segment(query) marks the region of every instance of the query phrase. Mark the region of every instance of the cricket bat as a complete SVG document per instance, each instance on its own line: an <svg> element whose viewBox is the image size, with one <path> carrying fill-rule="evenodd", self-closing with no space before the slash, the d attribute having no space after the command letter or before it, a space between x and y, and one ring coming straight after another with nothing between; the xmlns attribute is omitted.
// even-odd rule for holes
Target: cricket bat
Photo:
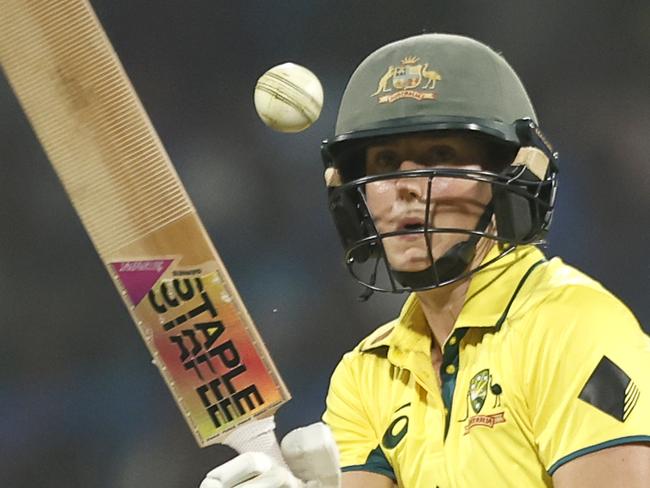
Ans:
<svg viewBox="0 0 650 488"><path fill-rule="evenodd" d="M265 450L272 455L279 456L272 426L272 415L290 396L241 299L88 0L0 0L0 64L95 247L200 447L224 442L240 450ZM264 428L254 426L263 418Z"/></svg>

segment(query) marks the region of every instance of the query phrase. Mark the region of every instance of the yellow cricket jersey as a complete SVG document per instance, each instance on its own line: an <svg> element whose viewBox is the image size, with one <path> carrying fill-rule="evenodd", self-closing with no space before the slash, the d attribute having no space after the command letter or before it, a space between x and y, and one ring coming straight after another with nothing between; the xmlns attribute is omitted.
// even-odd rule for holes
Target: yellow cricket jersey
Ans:
<svg viewBox="0 0 650 488"><path fill-rule="evenodd" d="M401 487L454 488L477 487L552 487L551 476L559 467L577 457L603 448L631 442L650 442L650 338L644 334L632 313L602 286L557 258L547 261L537 248L523 245L473 277L463 308L443 349L440 385L432 366L430 332L416 295L409 296L398 318L378 329L343 358L332 377L324 421L331 427L339 447L343 471L371 471L390 477ZM495 258L495 248L485 260Z"/></svg>

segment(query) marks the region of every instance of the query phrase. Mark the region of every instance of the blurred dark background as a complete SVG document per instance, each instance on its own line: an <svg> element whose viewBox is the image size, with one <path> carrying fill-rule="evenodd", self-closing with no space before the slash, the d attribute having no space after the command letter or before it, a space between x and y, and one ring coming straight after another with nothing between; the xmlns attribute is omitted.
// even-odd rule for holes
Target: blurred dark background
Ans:
<svg viewBox="0 0 650 488"><path fill-rule="evenodd" d="M295 398L277 414L279 434L320 418L329 375L341 356L377 325L396 314L404 297L376 296L367 304L356 302L360 289L346 274L337 237L326 209L318 142L333 132L336 108L349 74L367 54L389 41L426 31L461 33L480 39L503 53L522 78L537 109L542 128L561 153L561 186L548 254L558 255L600 280L630 306L647 329L650 324L648 243L650 236L649 94L650 2L590 0L531 2L449 0L412 2L316 0L226 2L218 0L92 0L94 6L264 338ZM208 469L233 455L226 447L198 448L63 191L5 79L0 77L0 272L0 486L4 488L42 487L155 488L196 487ZM291 60L309 67L323 80L326 102L319 122L299 135L273 133L258 120L251 100L256 78L270 66Z"/></svg>

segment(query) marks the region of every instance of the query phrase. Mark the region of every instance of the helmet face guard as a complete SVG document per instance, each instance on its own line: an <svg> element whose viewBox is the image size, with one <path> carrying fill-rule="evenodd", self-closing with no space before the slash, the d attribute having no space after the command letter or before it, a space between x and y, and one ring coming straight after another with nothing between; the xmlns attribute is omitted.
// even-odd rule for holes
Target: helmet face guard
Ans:
<svg viewBox="0 0 650 488"><path fill-rule="evenodd" d="M328 187L329 207L345 250L345 262L349 271L358 282L373 291L403 292L433 289L456 282L468 277L499 259L521 244L542 244L551 221L557 186L557 158L530 119L516 122L514 130L519 136L521 148L514 161L499 171L494 171L441 167L394 172L369 176L356 176L362 173L360 158L373 137L348 146L348 151L339 151L339 159L325 159L327 166L343 172L343 182ZM381 228L382 215L373 214L372 205L368 200L368 188L383 182L416 177L424 186L422 221L416 226L387 230ZM435 226L436 185L442 181L468 181L478 185L488 186L492 198L484 206L475 224L467 228ZM426 262L417 271L401 271L391 261L387 249L400 239L410 239L426 249ZM498 245L500 253L488 262L472 264L478 242L482 237ZM436 250L436 244L443 235L449 243L446 249ZM327 141L322 154L327 155Z"/></svg>

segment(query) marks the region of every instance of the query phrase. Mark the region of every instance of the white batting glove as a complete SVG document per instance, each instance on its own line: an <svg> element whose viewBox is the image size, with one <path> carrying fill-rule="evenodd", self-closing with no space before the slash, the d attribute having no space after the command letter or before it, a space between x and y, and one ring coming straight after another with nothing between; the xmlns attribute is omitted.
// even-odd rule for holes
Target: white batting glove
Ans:
<svg viewBox="0 0 650 488"><path fill-rule="evenodd" d="M261 452L247 452L216 468L209 472L199 487L202 488L340 488L340 472L337 448L330 430L327 426L321 423L316 423L309 426L294 430L285 436L281 444L282 456L286 465Z"/></svg>

